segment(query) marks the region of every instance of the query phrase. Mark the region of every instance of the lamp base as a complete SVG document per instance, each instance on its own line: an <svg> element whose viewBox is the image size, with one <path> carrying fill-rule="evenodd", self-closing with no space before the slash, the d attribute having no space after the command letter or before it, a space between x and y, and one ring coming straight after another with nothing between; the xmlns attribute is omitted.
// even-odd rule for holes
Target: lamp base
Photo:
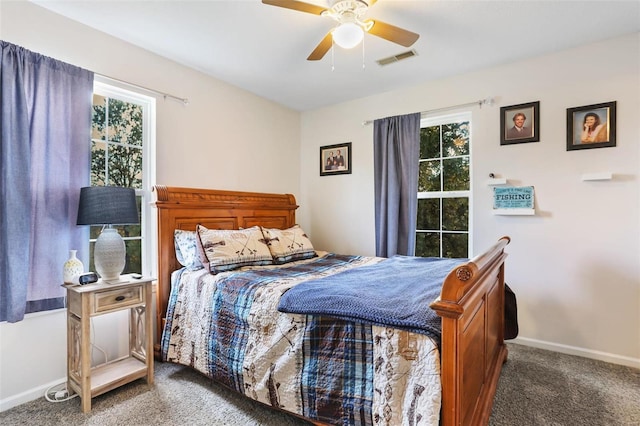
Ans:
<svg viewBox="0 0 640 426"><path fill-rule="evenodd" d="M101 282L105 284L121 284L128 283L131 281L127 279L118 278L114 280L104 280L103 278Z"/></svg>
<svg viewBox="0 0 640 426"><path fill-rule="evenodd" d="M103 281L118 281L126 263L126 250L124 241L115 228L108 227L103 229L95 244L94 251L94 261L96 270Z"/></svg>

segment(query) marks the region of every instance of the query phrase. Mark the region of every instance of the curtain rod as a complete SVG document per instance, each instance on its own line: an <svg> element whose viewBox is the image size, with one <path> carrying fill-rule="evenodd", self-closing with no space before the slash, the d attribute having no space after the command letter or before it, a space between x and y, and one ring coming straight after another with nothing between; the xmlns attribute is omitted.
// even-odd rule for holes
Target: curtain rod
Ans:
<svg viewBox="0 0 640 426"><path fill-rule="evenodd" d="M189 103L188 98L183 98L156 90L145 87L122 80L108 76L97 73L94 73L99 77L110 80L139 89L140 89L162 96L166 100L167 98L183 103L186 107Z"/></svg>
<svg viewBox="0 0 640 426"><path fill-rule="evenodd" d="M458 108L472 106L477 106L481 107L484 105L492 106L494 102L494 98L486 98L477 101L445 107L425 111L419 112L423 116L430 113L443 111ZM371 124L375 121L373 120L367 120L362 123L363 126Z"/></svg>

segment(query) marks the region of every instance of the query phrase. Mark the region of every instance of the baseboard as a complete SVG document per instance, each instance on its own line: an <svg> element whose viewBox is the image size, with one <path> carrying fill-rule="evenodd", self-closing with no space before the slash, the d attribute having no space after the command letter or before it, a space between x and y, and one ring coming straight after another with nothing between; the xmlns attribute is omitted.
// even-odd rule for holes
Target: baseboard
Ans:
<svg viewBox="0 0 640 426"><path fill-rule="evenodd" d="M622 365L640 369L640 359L622 356L609 353L561 344L522 337L515 338L517 339L506 341L527 346L534 347L551 351L593 359L620 365Z"/></svg>
<svg viewBox="0 0 640 426"><path fill-rule="evenodd" d="M44 398L45 392L53 386L65 384L67 379L64 377L61 379L39 386L16 395L11 396L5 399L0 400L0 412L3 412L21 404L35 400L41 397Z"/></svg>

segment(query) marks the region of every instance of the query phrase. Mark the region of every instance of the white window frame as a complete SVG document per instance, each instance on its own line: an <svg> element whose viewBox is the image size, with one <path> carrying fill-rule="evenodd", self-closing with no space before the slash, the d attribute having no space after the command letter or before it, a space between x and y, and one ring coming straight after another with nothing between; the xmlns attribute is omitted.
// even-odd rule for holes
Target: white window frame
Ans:
<svg viewBox="0 0 640 426"><path fill-rule="evenodd" d="M473 183L472 179L473 173L473 165L472 140L473 136L472 119L472 113L468 111L422 118L420 122L420 128L443 125L445 124L469 122L469 190L465 191L443 191L417 192L417 199L431 199L458 198L466 197L469 201L468 247L468 258L473 252L473 239L471 238L473 230ZM444 172L440 174L441 184L441 189L443 186ZM440 256L442 256L442 244L440 244ZM442 151L440 159L451 158L456 157L442 157ZM440 202L440 210L442 215L442 202ZM456 233L456 231L446 231L452 233ZM438 231L442 234L442 228Z"/></svg>
<svg viewBox="0 0 640 426"><path fill-rule="evenodd" d="M136 189L136 195L141 197L141 230L142 274L146 276L153 276L157 270L157 258L155 254L157 250L157 238L155 233L157 218L151 204L152 200L152 189L156 182L156 98L124 88L113 81L96 75L94 79L93 93L99 95L138 105L142 108L143 125L142 136L142 144L143 156L142 167L143 189Z"/></svg>

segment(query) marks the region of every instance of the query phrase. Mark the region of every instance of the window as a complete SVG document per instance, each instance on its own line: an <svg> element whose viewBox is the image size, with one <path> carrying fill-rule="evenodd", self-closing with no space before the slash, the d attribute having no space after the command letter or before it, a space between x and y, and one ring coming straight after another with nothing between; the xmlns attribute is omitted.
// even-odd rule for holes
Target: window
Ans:
<svg viewBox="0 0 640 426"><path fill-rule="evenodd" d="M149 205L151 189L155 179L155 99L149 97L97 81L94 85L91 142L91 186L115 186L135 188L140 218L140 225L124 225L116 227L125 241L127 257L124 273L132 272L148 274L156 268L152 261L152 212ZM95 242L101 231L101 226L92 226L90 230L90 270L95 270L93 262L93 253Z"/></svg>
<svg viewBox="0 0 640 426"><path fill-rule="evenodd" d="M416 236L416 256L431 257L466 258L470 252L470 243L469 239L471 195L470 186L470 131L471 117L469 113L421 120L420 138L420 161L418 183L418 206Z"/></svg>

